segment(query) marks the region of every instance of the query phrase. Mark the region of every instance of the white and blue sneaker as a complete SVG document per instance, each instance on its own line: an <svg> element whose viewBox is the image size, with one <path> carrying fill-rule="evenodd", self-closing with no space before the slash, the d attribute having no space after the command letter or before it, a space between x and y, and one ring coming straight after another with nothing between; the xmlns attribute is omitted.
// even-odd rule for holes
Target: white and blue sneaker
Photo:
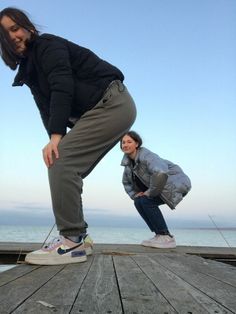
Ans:
<svg viewBox="0 0 236 314"><path fill-rule="evenodd" d="M78 243L72 241L68 239L63 236L59 236L55 238L49 243L45 245L39 250L34 251L26 255L25 261L30 264L43 265L56 265L74 263L85 262L87 259L85 246L87 246L88 253L92 254L92 244L90 244L89 238L82 241ZM88 243L85 245L86 241Z"/></svg>

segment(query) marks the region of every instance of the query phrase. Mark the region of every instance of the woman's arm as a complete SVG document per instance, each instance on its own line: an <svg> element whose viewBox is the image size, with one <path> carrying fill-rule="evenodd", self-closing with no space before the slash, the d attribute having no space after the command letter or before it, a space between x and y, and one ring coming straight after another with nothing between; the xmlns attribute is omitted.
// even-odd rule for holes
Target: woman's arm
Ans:
<svg viewBox="0 0 236 314"><path fill-rule="evenodd" d="M164 188L168 178L168 175L165 173L162 172L158 173L153 173L150 178L150 186L148 190L146 192L145 190L145 195L152 197L154 197L159 196L162 192Z"/></svg>
<svg viewBox="0 0 236 314"><path fill-rule="evenodd" d="M74 93L74 82L70 57L66 41L53 36L50 40L42 37L37 44L37 56L36 60L39 64L38 71L42 71L39 76L39 80L46 80L39 83L48 86L50 94L49 113L49 118L47 128L49 135L54 134L60 134L65 135L67 125L71 112L72 104Z"/></svg>
<svg viewBox="0 0 236 314"><path fill-rule="evenodd" d="M130 197L132 199L134 199L135 195L136 195L137 191L133 190L133 183L129 178L127 175L126 170L124 170L123 174L122 183L126 192Z"/></svg>
<svg viewBox="0 0 236 314"><path fill-rule="evenodd" d="M148 151L144 156L144 157L143 161L146 167L146 170L150 175L149 187L147 191L145 191L145 195L152 197L155 197L160 195L168 179L168 166L164 159L160 158L159 156L154 153L150 151Z"/></svg>

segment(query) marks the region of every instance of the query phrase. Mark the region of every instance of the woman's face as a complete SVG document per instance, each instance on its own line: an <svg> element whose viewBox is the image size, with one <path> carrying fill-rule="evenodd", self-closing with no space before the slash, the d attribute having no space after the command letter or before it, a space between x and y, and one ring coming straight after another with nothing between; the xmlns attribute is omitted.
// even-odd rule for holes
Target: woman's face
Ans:
<svg viewBox="0 0 236 314"><path fill-rule="evenodd" d="M29 40L31 36L31 32L20 26L10 18L7 16L3 16L1 20L1 24L8 34L14 45L17 54L21 55L25 52L26 48L26 44L28 40Z"/></svg>
<svg viewBox="0 0 236 314"><path fill-rule="evenodd" d="M128 155L135 157L138 146L138 143L131 138L130 136L126 135L122 138L121 147L123 152Z"/></svg>

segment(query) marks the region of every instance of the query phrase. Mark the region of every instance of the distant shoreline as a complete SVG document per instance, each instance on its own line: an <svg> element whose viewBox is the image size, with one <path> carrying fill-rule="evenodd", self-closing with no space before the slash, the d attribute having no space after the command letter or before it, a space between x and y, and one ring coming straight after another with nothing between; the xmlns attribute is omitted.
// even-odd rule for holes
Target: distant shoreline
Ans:
<svg viewBox="0 0 236 314"><path fill-rule="evenodd" d="M175 230L206 230L225 231L236 231L236 227L197 227L199 226L195 227L189 226L191 227L183 226L184 227L178 226L172 226L174 225L170 226L170 229ZM137 226L133 225L112 225L114 224L106 225L99 224L95 225L90 223L88 228L117 228L115 229L129 228L133 229L134 228L140 228L147 229L147 228L144 224L143 226L139 224ZM25 224L21 223L15 224L11 224L1 223L0 226L9 227L27 227L32 228L36 227L48 228L52 228L53 224L31 224L27 223Z"/></svg>
<svg viewBox="0 0 236 314"><path fill-rule="evenodd" d="M217 227L219 228L213 227L181 227L183 228L179 227L173 227L173 229L179 229L194 230L221 230L236 231L236 227Z"/></svg>

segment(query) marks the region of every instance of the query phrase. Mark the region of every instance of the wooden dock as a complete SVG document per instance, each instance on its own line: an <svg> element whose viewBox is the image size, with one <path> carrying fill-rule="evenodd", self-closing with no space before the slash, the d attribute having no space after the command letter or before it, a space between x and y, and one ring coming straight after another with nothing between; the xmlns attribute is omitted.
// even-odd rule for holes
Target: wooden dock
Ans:
<svg viewBox="0 0 236 314"><path fill-rule="evenodd" d="M205 254L211 255L236 257L236 248L217 248L177 247L176 249L160 250L133 245L97 244L93 256L88 256L88 261L84 263L55 266L36 266L21 264L0 274L0 314L11 313L74 313L91 314L122 313L165 314L178 313L182 314L231 313L236 313L236 267L201 257ZM5 245L0 243L0 255L7 251L13 254L15 245L19 248L19 244ZM26 244L21 251L22 256L29 250L37 248L37 244Z"/></svg>

